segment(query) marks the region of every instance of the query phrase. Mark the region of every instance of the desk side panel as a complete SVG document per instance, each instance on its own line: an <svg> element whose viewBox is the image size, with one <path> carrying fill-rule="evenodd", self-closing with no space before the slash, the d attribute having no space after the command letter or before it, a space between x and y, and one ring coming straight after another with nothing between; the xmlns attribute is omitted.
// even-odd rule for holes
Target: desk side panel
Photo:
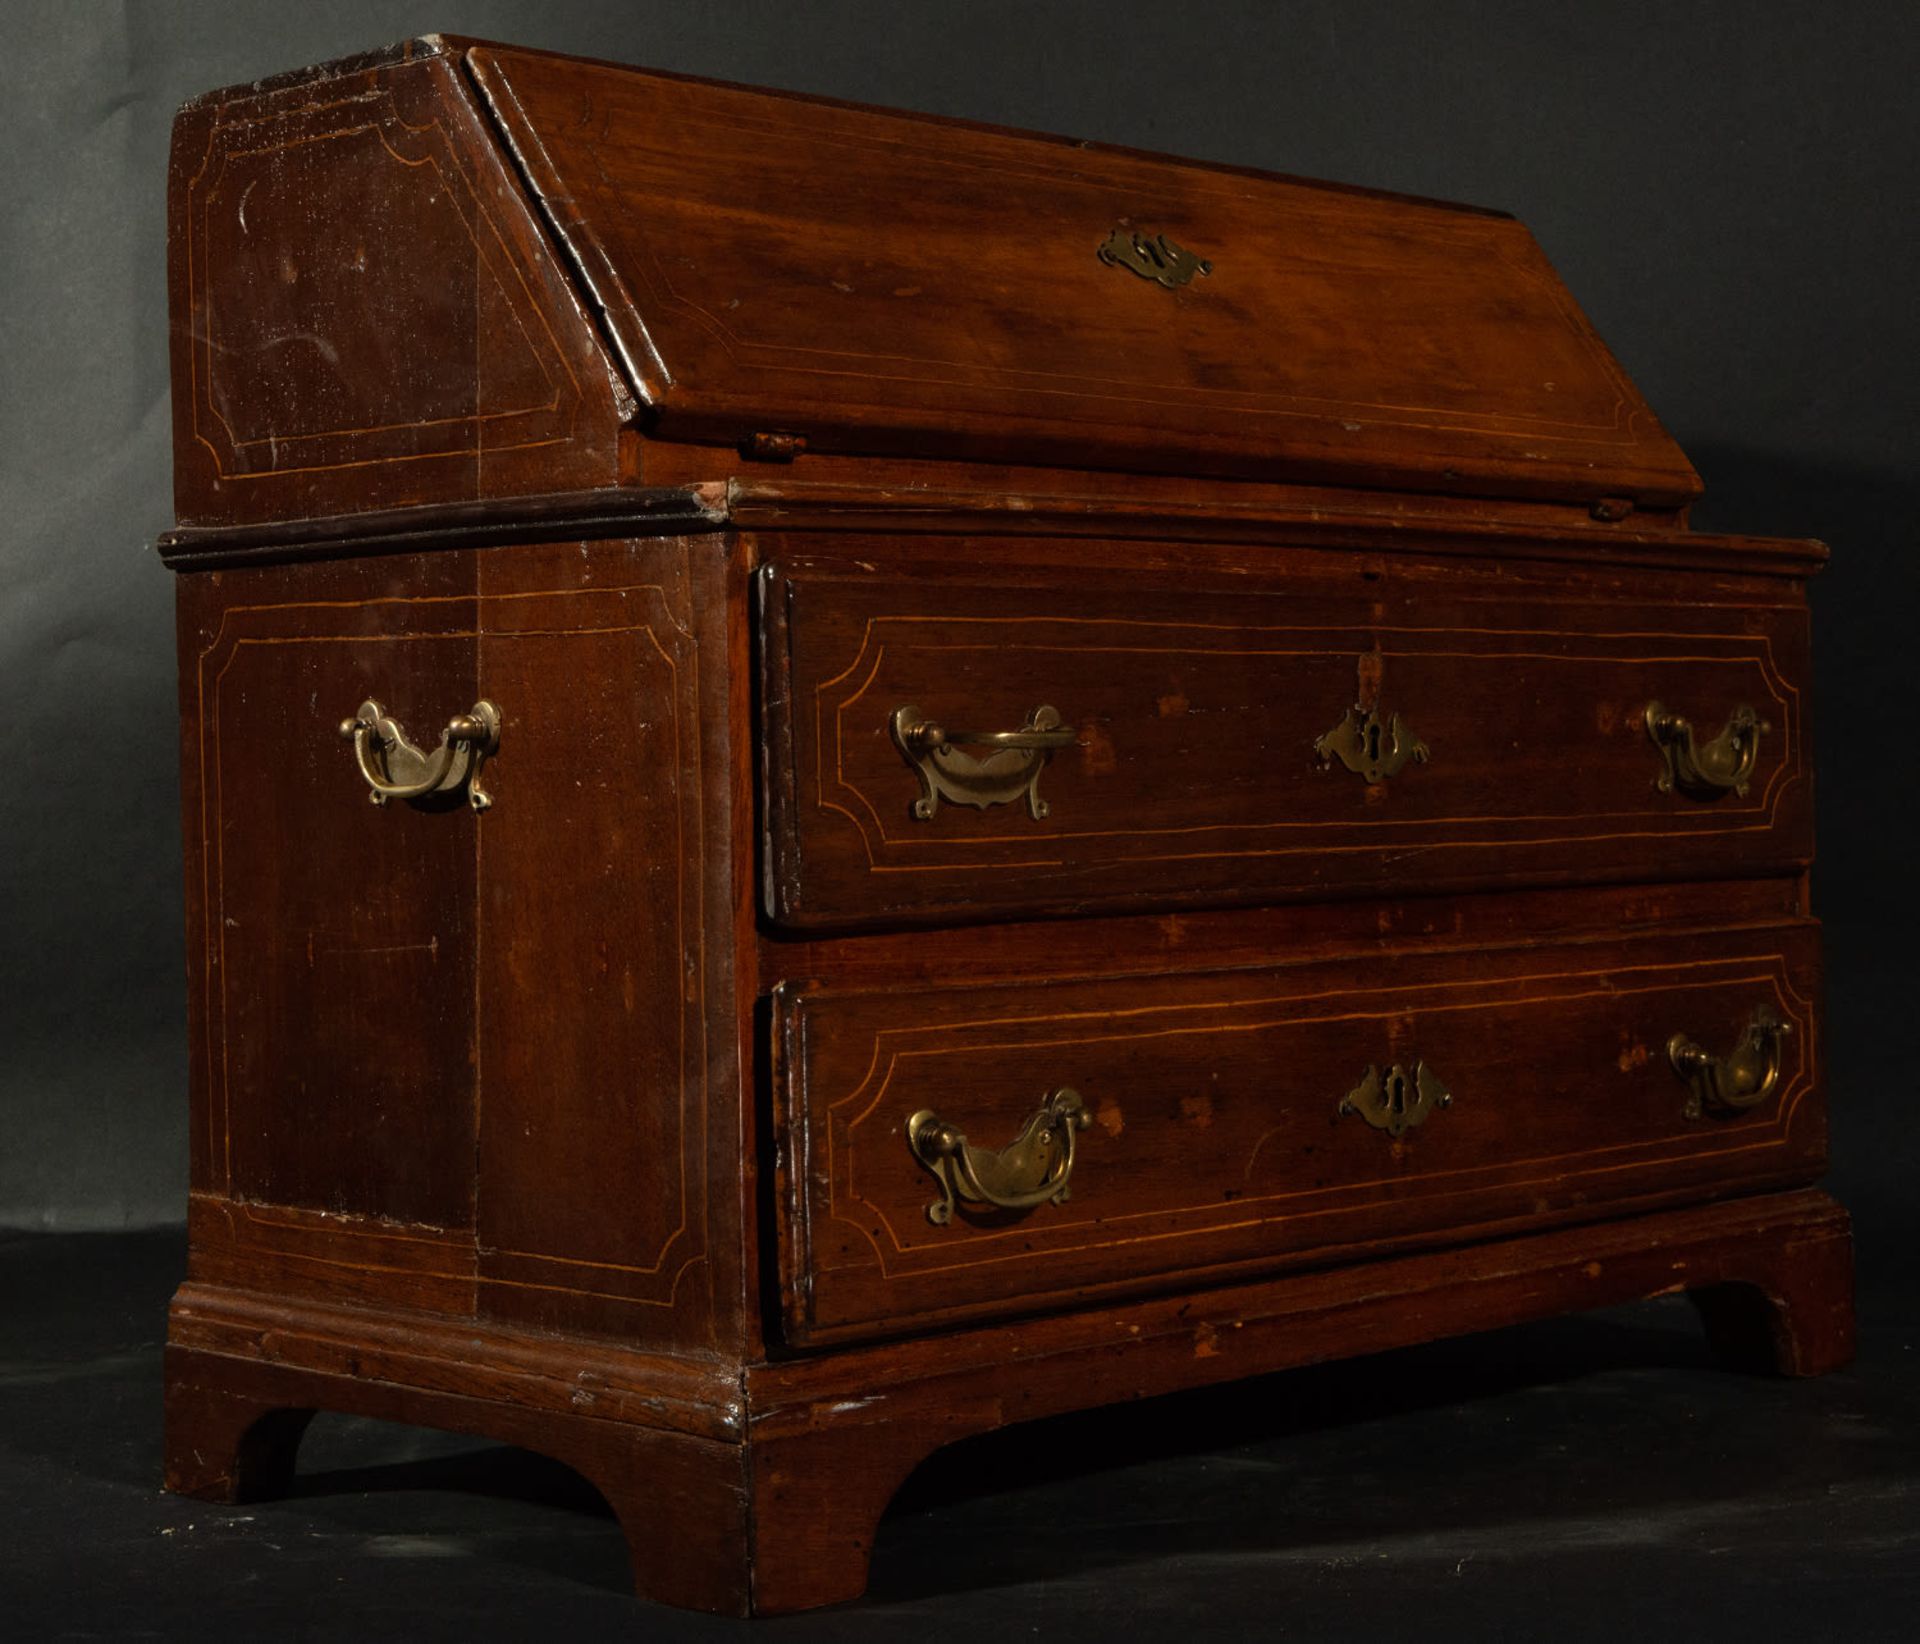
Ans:
<svg viewBox="0 0 1920 1644"><path fill-rule="evenodd" d="M744 1205L754 1191L744 1132L734 921L752 894L734 842L744 778L745 673L729 652L744 636L744 579L720 536L565 542L187 574L180 587L192 1033L193 1277L238 1289L497 1319L678 1350L729 1351L745 1329ZM481 769L490 807L475 812L461 796L377 805L337 728L371 697L424 749L484 697L499 708L499 746Z"/></svg>
<svg viewBox="0 0 1920 1644"><path fill-rule="evenodd" d="M617 482L619 431L634 405L454 62L429 55L200 101L183 111L175 125L169 188L169 264L177 517L182 525L233 525L609 486Z"/></svg>
<svg viewBox="0 0 1920 1644"><path fill-rule="evenodd" d="M402 803L376 806L337 727L372 697L429 747L441 725L475 701L476 615L472 555L453 554L187 575L178 583L190 1002L193 1272L198 1277L253 1287L391 1299L457 1311L471 1309L475 1097L472 1060L477 913L472 863L480 818L464 808L432 814Z"/></svg>

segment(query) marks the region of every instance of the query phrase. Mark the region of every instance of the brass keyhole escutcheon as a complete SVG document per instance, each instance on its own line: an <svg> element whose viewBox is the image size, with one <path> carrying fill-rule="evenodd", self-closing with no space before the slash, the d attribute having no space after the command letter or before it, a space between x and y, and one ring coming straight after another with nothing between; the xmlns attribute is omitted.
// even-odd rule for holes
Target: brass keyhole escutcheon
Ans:
<svg viewBox="0 0 1920 1644"><path fill-rule="evenodd" d="M1163 233L1149 234L1123 224L1113 229L1100 245L1096 253L1101 263L1122 268L1169 289L1177 289L1188 284L1197 276L1206 276L1212 273L1212 262L1185 249Z"/></svg>
<svg viewBox="0 0 1920 1644"><path fill-rule="evenodd" d="M1337 1112L1342 1116L1357 1115L1395 1140L1426 1121L1431 1114L1451 1106L1452 1094L1423 1061L1417 1061L1410 1070L1397 1063L1383 1068L1369 1065L1359 1084L1340 1102Z"/></svg>
<svg viewBox="0 0 1920 1644"><path fill-rule="evenodd" d="M1335 759L1372 785L1397 775L1408 763L1424 763L1430 758L1430 750L1396 712L1383 721L1377 709L1363 713L1356 707L1343 716L1340 722L1316 741L1315 750L1323 761L1330 762Z"/></svg>

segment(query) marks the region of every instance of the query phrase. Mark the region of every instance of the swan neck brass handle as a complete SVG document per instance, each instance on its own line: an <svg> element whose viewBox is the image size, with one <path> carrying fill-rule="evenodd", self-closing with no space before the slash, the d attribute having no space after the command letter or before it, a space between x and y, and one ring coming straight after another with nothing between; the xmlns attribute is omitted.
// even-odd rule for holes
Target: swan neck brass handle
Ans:
<svg viewBox="0 0 1920 1644"><path fill-rule="evenodd" d="M1705 1112L1739 1112L1761 1105L1777 1092L1782 1078L1782 1042L1792 1027L1765 1006L1756 1010L1733 1050L1725 1056L1713 1056L1682 1032L1672 1035L1667 1046L1668 1061L1677 1075L1688 1084L1690 1095L1684 1111L1687 1118L1698 1118Z"/></svg>
<svg viewBox="0 0 1920 1644"><path fill-rule="evenodd" d="M1649 736L1662 753L1666 768L1655 782L1660 792L1677 791L1692 799L1714 800L1731 791L1738 797L1746 796L1757 762L1760 738L1771 730L1750 705L1735 706L1719 733L1702 743L1691 721L1670 711L1658 700L1648 704L1643 714Z"/></svg>
<svg viewBox="0 0 1920 1644"><path fill-rule="evenodd" d="M1075 1137L1091 1120L1077 1091L1063 1087L1047 1099L1010 1144L997 1152L969 1143L964 1133L929 1110L918 1111L907 1121L906 1136L912 1155L941 1182L943 1197L927 1205L927 1219L938 1227L951 1223L957 1202L982 1204L1003 1210L1022 1211L1066 1201L1075 1160Z"/></svg>
<svg viewBox="0 0 1920 1644"><path fill-rule="evenodd" d="M906 705L895 709L889 725L894 743L921 780L921 793L911 808L916 820L932 820L942 799L980 809L1025 798L1034 820L1047 818L1051 808L1038 792L1039 778L1053 752L1077 742L1077 729L1062 724L1059 712L1047 704L1034 708L1021 728L1003 731L975 731L952 728L924 716L918 706ZM987 749L982 755L965 752L966 748Z"/></svg>
<svg viewBox="0 0 1920 1644"><path fill-rule="evenodd" d="M399 723L386 713L379 702L370 698L362 703L354 716L339 723L339 735L350 743L374 805L384 805L391 799L423 801L459 793L464 787L469 805L476 811L486 810L493 801L480 785L481 763L498 749L501 716L493 703L481 699L465 714L452 717L442 732L438 746L429 754L409 741Z"/></svg>

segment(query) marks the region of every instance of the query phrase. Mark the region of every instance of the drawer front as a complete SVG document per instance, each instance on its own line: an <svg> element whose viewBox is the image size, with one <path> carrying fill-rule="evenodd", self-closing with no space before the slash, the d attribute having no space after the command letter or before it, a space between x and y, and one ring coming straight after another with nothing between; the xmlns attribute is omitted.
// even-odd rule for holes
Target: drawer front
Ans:
<svg viewBox="0 0 1920 1644"><path fill-rule="evenodd" d="M821 927L1205 905L1372 892L1713 876L1796 868L1811 856L1811 789L1805 739L1806 615L1800 603L1742 606L1723 589L1655 602L1573 585L1518 595L1393 573L1301 576L1214 593L1047 572L1019 584L856 571L802 563L765 574L769 915L788 926ZM1652 703L1692 725L1692 759L1677 723L1657 742L1646 719Z"/></svg>
<svg viewBox="0 0 1920 1644"><path fill-rule="evenodd" d="M1824 1165L1825 1123L1818 1087L1817 939L1809 923L1756 930L1579 943L1512 952L1414 951L1257 969L878 993L783 987L776 1002L776 1100L780 1134L779 1246L789 1339L803 1343L891 1332L951 1319L1044 1308L1159 1285L1211 1282L1266 1267L1608 1212L1609 1207L1811 1181Z"/></svg>

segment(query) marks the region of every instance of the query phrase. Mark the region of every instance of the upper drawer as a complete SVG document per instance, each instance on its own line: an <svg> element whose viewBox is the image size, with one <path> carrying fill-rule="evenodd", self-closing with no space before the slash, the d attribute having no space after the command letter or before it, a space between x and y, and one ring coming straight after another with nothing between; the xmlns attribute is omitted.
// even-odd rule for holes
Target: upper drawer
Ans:
<svg viewBox="0 0 1920 1644"><path fill-rule="evenodd" d="M1585 586L1505 592L1484 581L1458 588L1385 570L1270 578L1225 592L1115 582L1094 571L954 578L800 562L763 573L769 916L791 926L854 927L893 920L978 919L1397 891L1723 875L1794 868L1811 858L1811 786L1805 740L1806 625L1804 607L1600 595ZM1665 744L1648 731L1653 703L1692 729L1668 722Z"/></svg>

